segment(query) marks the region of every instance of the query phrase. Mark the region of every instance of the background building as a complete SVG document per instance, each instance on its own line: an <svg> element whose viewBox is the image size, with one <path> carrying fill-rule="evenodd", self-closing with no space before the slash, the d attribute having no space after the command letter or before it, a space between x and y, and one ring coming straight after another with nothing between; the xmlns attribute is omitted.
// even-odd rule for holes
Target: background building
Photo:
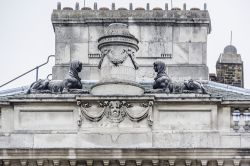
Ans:
<svg viewBox="0 0 250 166"><path fill-rule="evenodd" d="M241 58L241 55L237 53L237 51L236 47L232 45L229 45L224 48L224 52L220 55L217 61L216 66L217 82L226 84L239 87L244 87L244 79L243 62Z"/></svg>

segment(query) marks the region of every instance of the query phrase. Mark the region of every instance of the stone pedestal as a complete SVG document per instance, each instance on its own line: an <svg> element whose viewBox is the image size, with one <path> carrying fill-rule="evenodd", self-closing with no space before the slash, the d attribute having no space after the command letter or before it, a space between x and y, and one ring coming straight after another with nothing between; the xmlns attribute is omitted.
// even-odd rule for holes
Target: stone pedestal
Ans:
<svg viewBox="0 0 250 166"><path fill-rule="evenodd" d="M94 95L105 95L103 96L110 95L140 95L144 93L144 88L138 84L136 83L121 81L112 81L108 82L108 81L106 82L102 82L98 83L92 87L91 93Z"/></svg>
<svg viewBox="0 0 250 166"><path fill-rule="evenodd" d="M136 62L134 53L138 51L139 47L138 46L138 41L133 35L129 33L127 24L115 23L109 25L106 30L105 35L98 40L99 43L98 48L102 53L102 57L100 61L98 66L101 71L101 78L100 82L96 85L92 87L91 93L94 95L141 95L144 93L144 89L140 85L136 83L136 70L139 68Z"/></svg>

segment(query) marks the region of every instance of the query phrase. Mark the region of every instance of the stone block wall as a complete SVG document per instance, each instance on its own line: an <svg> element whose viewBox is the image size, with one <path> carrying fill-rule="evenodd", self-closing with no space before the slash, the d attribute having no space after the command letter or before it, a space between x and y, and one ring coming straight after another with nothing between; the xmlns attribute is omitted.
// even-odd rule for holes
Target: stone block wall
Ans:
<svg viewBox="0 0 250 166"><path fill-rule="evenodd" d="M234 123L232 115L236 108L240 110L242 115L246 109L249 109L250 105L248 100L242 105L236 102L228 103L208 95L190 94L156 94L153 96L135 96L126 97L116 96L102 97L85 95L77 96L70 94L38 94L36 95L22 95L10 98L7 103L0 103L1 111L2 112L0 134L0 165L21 166L31 165L37 166L58 165L73 166L88 165L95 166L100 165L113 166L128 165L145 166L150 165L183 166L197 163L201 166L224 166L231 166L249 163L249 138L250 140L249 130L244 129L246 122L243 116L239 119L239 130L234 131ZM121 101L128 104L125 108L113 110L115 114L105 114L101 117L99 113L103 110L111 111L112 107L104 108L100 104L107 101ZM128 109L123 118L117 119L117 113L124 109ZM91 117L100 117L100 119L94 118L92 119L83 115L82 110ZM133 116L142 118L137 121L128 116ZM142 116L146 109L147 116ZM80 126L79 119L83 118Z"/></svg>
<svg viewBox="0 0 250 166"><path fill-rule="evenodd" d="M0 149L24 148L33 149L51 149L56 148L65 149L75 149L79 148L86 149L128 149L155 149L159 148L184 149L199 149L204 148L213 149L236 148L241 149L250 147L249 140L249 132L243 127L247 124L242 116L239 121L240 130L234 131L234 122L232 116L232 111L240 105L228 106L218 104L219 99L212 98L208 95L185 94L181 95L175 94L171 95L165 94L159 94L155 96L156 100L152 96L118 97L102 97L78 96L77 99L71 95L64 95L44 94L31 97L21 96L12 100L10 105L2 105L1 108L2 115L1 119L0 138ZM121 101L128 104L120 109L111 110L111 107L101 106L107 101ZM249 104L240 108L242 113L249 108ZM102 111L110 111L105 113L101 115ZM80 101L82 105L77 104ZM152 104L150 106L148 100ZM125 115L122 111L126 111Z"/></svg>
<svg viewBox="0 0 250 166"><path fill-rule="evenodd" d="M243 64L239 64L221 63L217 63L216 66L217 79L216 82L222 83L238 87L244 87L243 72Z"/></svg>
<svg viewBox="0 0 250 166"><path fill-rule="evenodd" d="M154 76L153 66L153 62L157 60L164 61L168 67L168 73L173 80L198 79L208 79L207 56L207 36L210 32L211 25L208 10L54 10L52 14L52 23L54 28L56 41L56 63L53 69L53 79L63 79L68 68L69 62L73 60L79 60L83 62L84 66L80 75L83 80L99 80L100 74L97 65L100 59L101 54L97 47L99 38L104 35L106 27L111 23L117 22L127 24L129 28L130 33L134 35L139 41L139 50L136 54L136 60L141 67L138 71L137 78L138 81L152 81ZM197 73L192 75L187 76L189 73Z"/></svg>

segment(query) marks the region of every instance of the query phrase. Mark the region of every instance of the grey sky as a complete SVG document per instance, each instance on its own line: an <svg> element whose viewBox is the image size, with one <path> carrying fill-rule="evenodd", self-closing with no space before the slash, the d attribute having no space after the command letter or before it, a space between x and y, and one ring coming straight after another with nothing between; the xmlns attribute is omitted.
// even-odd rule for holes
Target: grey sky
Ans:
<svg viewBox="0 0 250 166"><path fill-rule="evenodd" d="M58 0L0 0L0 18L1 22L0 31L0 54L1 58L0 63L0 84L8 81L18 75L23 73L32 68L46 61L48 55L54 54L54 34L50 19L53 8L55 10ZM242 56L244 63L245 87L250 89L250 76L247 74L250 73L250 66L248 65L250 62L250 48L249 44L250 34L250 0L173 0L173 5L182 8L184 2L187 4L187 9L194 7L198 7L202 9L206 1L212 22L212 32L208 36L208 66L210 72L215 72L215 65L220 53L222 53L225 46L229 44L230 40L230 31L233 30L233 45L235 45L238 51ZM116 7L128 7L130 2L134 3L134 7L145 7L147 2L150 3L150 8L157 7L164 8L165 1L170 4L171 0L149 0L145 1L139 0L86 0L86 6L93 7L93 3L97 2L99 7L110 7L112 2L116 2ZM3 89L28 85L35 80L35 71L33 73L7 86ZM39 77L44 78L52 72L53 61L48 65L40 69ZM74 7L75 2L79 2L81 7L85 4L83 0L76 1L74 0L61 0L63 7L68 6Z"/></svg>

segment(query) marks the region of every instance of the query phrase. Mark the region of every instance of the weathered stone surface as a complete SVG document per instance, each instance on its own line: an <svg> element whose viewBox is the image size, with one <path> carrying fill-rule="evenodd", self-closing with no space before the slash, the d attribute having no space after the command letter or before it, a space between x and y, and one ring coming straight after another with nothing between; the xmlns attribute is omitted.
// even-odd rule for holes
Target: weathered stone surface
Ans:
<svg viewBox="0 0 250 166"><path fill-rule="evenodd" d="M153 135L153 139L154 143L153 146L156 148L202 148L213 148L220 147L219 138L219 134L217 133L195 132L191 133L192 132L170 133L172 132L168 133L160 132L162 133L156 133Z"/></svg>
<svg viewBox="0 0 250 166"><path fill-rule="evenodd" d="M53 106L41 105L37 105L35 106L29 106L27 107L23 106L19 107L15 107L14 116L14 120L15 118L14 124L15 130L20 130L24 131L31 130L36 130L40 131L45 130L75 130L76 128L76 113L74 108L68 106L64 107Z"/></svg>
<svg viewBox="0 0 250 166"><path fill-rule="evenodd" d="M56 64L69 64L70 62L70 44L65 42L61 43L56 43L55 52Z"/></svg>
<svg viewBox="0 0 250 166"><path fill-rule="evenodd" d="M107 87L106 93L98 93L98 95L84 94L36 94L8 96L0 100L0 127L0 165L11 166L19 165L26 166L70 165L75 166L86 165L123 166L127 165L148 166L168 165L173 166L192 166L196 165L209 166L217 165L246 166L249 158L249 133L243 128L245 124L244 117L240 117L238 133L233 130L234 125L232 111L239 107L241 112L250 107L250 96L248 92L237 89L226 89L207 82L205 86L211 94L171 94L149 91L146 95L142 93L135 93L136 89L130 89L125 83ZM105 26L114 21L128 23L130 31L140 40L142 50L139 54L139 63L142 69L137 72L137 77L132 79L138 81L144 80L143 84L145 88L151 87L154 76L152 65L152 60L158 59L161 54L165 55L159 58L168 65L167 72L176 81L187 79L207 79L208 70L206 66L206 46L207 34L210 30L210 19L207 11L199 10L195 8L190 11L185 10L181 11L176 8L170 11L157 8L153 10L138 10L134 11L120 10L89 10L84 9L75 11L68 8L62 8L58 4L58 9L53 12L52 19L56 35L56 64L53 69L53 79L64 78L64 73L68 71L70 60L82 60L84 64L83 70L80 75L83 79L83 90L89 90L101 77L97 67L99 60L96 43L99 37L103 34ZM94 118L101 113L100 119ZM104 90L105 86L99 86Z"/></svg>
<svg viewBox="0 0 250 166"><path fill-rule="evenodd" d="M68 134L35 134L34 137L33 148L45 148L43 147L50 148L148 148L152 147L152 138L151 133L136 133L132 132L123 133L101 132L99 133L90 133Z"/></svg>
<svg viewBox="0 0 250 166"><path fill-rule="evenodd" d="M173 81L179 81L192 79L197 80L207 80L208 78L208 68L204 65L169 65L168 67L168 71L170 78L172 78ZM204 74L205 73L207 74Z"/></svg>
<svg viewBox="0 0 250 166"><path fill-rule="evenodd" d="M22 148L20 149L28 148L32 148L34 143L34 141L33 134L24 133L22 134L12 134L8 133L2 134L1 132L0 139L0 147L1 149L16 148Z"/></svg>
<svg viewBox="0 0 250 166"><path fill-rule="evenodd" d="M114 81L109 82L108 84L106 83L101 83L96 85L92 87L91 92L92 95L99 95L103 96L112 95L122 95L120 94L127 95L134 95L134 94L138 95L142 95L144 93L144 89L140 86L134 83L125 83L121 82L121 83L114 80Z"/></svg>
<svg viewBox="0 0 250 166"><path fill-rule="evenodd" d="M224 134L226 135L222 135L221 137L220 144L221 142L221 147L230 148L234 148L241 147L241 143L240 139L241 141L241 136L237 134L231 134L233 135L227 134L229 135Z"/></svg>
<svg viewBox="0 0 250 166"><path fill-rule="evenodd" d="M128 25L119 23L113 23L108 26L105 30L105 34L98 39L98 44L99 42L98 48L102 53L101 58L99 62L98 67L100 69L101 79L99 83L95 85L91 89L91 94L96 95L141 95L144 93L144 89L140 85L136 83L136 71L139 67L136 61L135 55L139 48L138 45L138 40L129 32Z"/></svg>
<svg viewBox="0 0 250 166"><path fill-rule="evenodd" d="M225 63L221 63L217 62L216 67L217 78L216 81L221 83L228 84L233 86L242 87L244 86L243 81L243 63L239 64Z"/></svg>
<svg viewBox="0 0 250 166"><path fill-rule="evenodd" d="M189 46L189 64L203 64L203 52L204 54L203 47L203 43L190 43ZM204 64L206 64L205 62Z"/></svg>
<svg viewBox="0 0 250 166"><path fill-rule="evenodd" d="M70 49L71 57L71 61L75 61L77 60L83 63L83 64L87 64L89 63L88 52L88 43L86 42L84 43L76 43L72 44ZM82 56L79 56L80 55Z"/></svg>
<svg viewBox="0 0 250 166"><path fill-rule="evenodd" d="M206 63L207 63L206 52L207 35L210 31L210 20L208 12L200 10L195 11L191 10L179 11L170 10L166 11L162 10L104 10L106 11L98 10L77 10L73 11L69 10L55 10L52 15L52 22L55 29L56 39L56 47L61 50L56 52L56 67L61 68L57 70L53 69L53 78L61 78L65 71L64 64L68 64L70 59L76 59L80 60L88 66L92 66L91 70L89 70L90 74L84 74L84 68L80 75L83 80L87 80L91 79L98 80L102 79L98 73L97 65L100 59L101 54L97 47L98 39L104 34L105 28L111 23L115 22L127 24L130 32L132 34L139 40L139 50L135 56L139 58L137 61L140 67L142 67L140 73L146 73L151 67L147 65L152 65L152 61L160 59L167 64L175 65L184 64L195 65L200 66L199 75L191 75L191 79L208 79L207 76L208 73ZM178 72L173 70L169 70L168 74L172 76L173 80L185 80L186 78L181 75L184 70L187 73L193 73L197 71L192 68L179 67ZM147 76L143 74L143 76L137 76L136 81L144 81ZM89 56L97 56L96 58L92 58Z"/></svg>
<svg viewBox="0 0 250 166"><path fill-rule="evenodd" d="M229 45L224 48L224 51L219 57L216 64L216 73L217 75L215 79L216 82L222 83L238 87L244 87L244 79L243 62L240 54L237 54L237 50L235 46L231 45Z"/></svg>
<svg viewBox="0 0 250 166"><path fill-rule="evenodd" d="M219 100L208 95L196 94L156 94L149 96L134 97L118 96L102 97L83 95L76 98L74 94L46 94L36 95L32 94L23 96L10 98L10 102L15 106L1 106L2 118L2 127L0 131L0 144L1 148L66 148L150 148L148 149L160 148L250 148L248 143L249 135L243 128L244 122L240 123L241 127L241 132L237 133L232 129L231 107L217 106ZM146 118L137 122L129 120L126 116L120 123L111 121L105 117L99 122L93 122L83 117L82 127L76 126L79 119L80 109L76 104L76 100L82 101L94 106L92 109L95 111L88 114L97 115L102 108L98 106L98 102L103 101L127 101L128 104L135 105L129 109L133 116L137 116L145 109L140 105L146 101L153 100L155 99L152 112L152 127L149 126ZM90 102L96 102L96 105ZM207 102L211 104L203 104Z"/></svg>
<svg viewBox="0 0 250 166"><path fill-rule="evenodd" d="M211 111L205 111L207 110L201 111L203 110L198 111L186 110L163 110L159 112L158 117L159 117L158 121L162 127L167 130L211 130L212 126L211 121ZM188 122L188 126L186 123L182 123L185 121Z"/></svg>
<svg viewBox="0 0 250 166"><path fill-rule="evenodd" d="M231 123L230 119L231 113L231 108L229 107L219 107L218 110L219 108L218 113L218 123L221 125L218 125L218 129L222 131L229 132L230 132L230 127Z"/></svg>

